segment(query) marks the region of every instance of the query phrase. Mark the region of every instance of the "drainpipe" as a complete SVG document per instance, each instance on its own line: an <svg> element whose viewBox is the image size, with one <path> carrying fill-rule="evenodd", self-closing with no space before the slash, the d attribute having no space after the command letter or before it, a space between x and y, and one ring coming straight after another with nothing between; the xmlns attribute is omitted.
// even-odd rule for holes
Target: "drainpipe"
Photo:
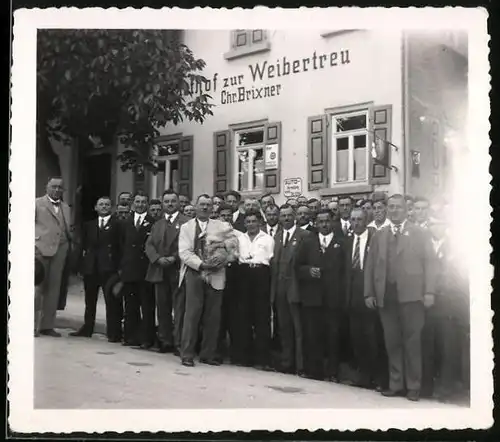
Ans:
<svg viewBox="0 0 500 442"><path fill-rule="evenodd" d="M408 46L407 33L403 29L402 36L402 117L403 139L402 159L403 165L402 169L404 177L403 182L403 194L406 194L409 187L410 180L408 163L407 159L410 151L410 117L409 101L410 103L409 94L409 67Z"/></svg>

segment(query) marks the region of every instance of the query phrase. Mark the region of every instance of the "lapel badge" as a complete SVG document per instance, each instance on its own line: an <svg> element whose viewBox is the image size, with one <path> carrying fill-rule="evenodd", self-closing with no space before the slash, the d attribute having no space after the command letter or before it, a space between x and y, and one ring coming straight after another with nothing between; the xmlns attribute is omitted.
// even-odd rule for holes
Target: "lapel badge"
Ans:
<svg viewBox="0 0 500 442"><path fill-rule="evenodd" d="M109 230L110 226L108 225L107 224L104 228L104 230Z"/></svg>
<svg viewBox="0 0 500 442"><path fill-rule="evenodd" d="M334 248L338 248L341 246L337 243L335 243L334 246Z"/></svg>

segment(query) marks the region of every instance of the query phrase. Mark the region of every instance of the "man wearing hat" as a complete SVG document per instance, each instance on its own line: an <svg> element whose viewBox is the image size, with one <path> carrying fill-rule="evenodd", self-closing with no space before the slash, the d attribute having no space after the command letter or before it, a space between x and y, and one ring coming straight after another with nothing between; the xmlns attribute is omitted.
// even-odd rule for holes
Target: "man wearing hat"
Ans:
<svg viewBox="0 0 500 442"><path fill-rule="evenodd" d="M98 293L101 287L103 291L106 307L106 315L107 335L109 342L119 342L122 336L121 325L123 310L121 301L105 290L109 278L117 272L119 256L119 222L117 218L112 216L112 205L110 197L104 196L98 199L94 209L99 217L84 224L82 231L80 259L80 269L84 280L85 302L84 325L77 331L69 334L74 337L91 337L94 331Z"/></svg>

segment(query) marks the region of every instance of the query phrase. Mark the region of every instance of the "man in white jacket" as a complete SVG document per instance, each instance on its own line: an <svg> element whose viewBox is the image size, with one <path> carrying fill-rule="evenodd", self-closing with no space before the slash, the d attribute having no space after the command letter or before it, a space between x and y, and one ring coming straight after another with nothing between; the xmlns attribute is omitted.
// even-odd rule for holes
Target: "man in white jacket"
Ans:
<svg viewBox="0 0 500 442"><path fill-rule="evenodd" d="M181 226L179 237L179 256L181 260L181 268L179 285L185 281L186 295L186 302L181 344L181 359L184 366L193 367L200 325L202 329L202 339L200 353L200 362L212 365L220 365L216 358L216 354L221 316L222 295L226 280L225 269L226 262L212 259L209 264L204 259L204 253L207 235L217 235L218 232L227 230L227 223L209 218L213 204L210 196L203 194L198 197L196 205L196 217ZM207 279L202 278L201 271L209 272Z"/></svg>

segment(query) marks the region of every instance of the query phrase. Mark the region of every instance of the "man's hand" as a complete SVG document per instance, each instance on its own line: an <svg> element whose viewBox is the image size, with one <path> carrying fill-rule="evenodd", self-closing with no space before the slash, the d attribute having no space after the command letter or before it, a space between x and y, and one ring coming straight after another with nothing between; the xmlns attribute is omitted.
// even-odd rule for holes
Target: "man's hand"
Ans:
<svg viewBox="0 0 500 442"><path fill-rule="evenodd" d="M171 265L175 262L175 258L171 256L169 257L163 257L159 258L157 262L158 262L159 265L165 267Z"/></svg>
<svg viewBox="0 0 500 442"><path fill-rule="evenodd" d="M435 299L433 294L425 294L424 297L424 306L425 308L429 308L433 306L434 304Z"/></svg>
<svg viewBox="0 0 500 442"><path fill-rule="evenodd" d="M373 310L374 308L375 310L377 306L376 299L375 297L369 297L365 299L365 303L366 307Z"/></svg>
<svg viewBox="0 0 500 442"><path fill-rule="evenodd" d="M310 273L311 277L316 278L321 278L321 269L316 267L311 267L310 269Z"/></svg>

